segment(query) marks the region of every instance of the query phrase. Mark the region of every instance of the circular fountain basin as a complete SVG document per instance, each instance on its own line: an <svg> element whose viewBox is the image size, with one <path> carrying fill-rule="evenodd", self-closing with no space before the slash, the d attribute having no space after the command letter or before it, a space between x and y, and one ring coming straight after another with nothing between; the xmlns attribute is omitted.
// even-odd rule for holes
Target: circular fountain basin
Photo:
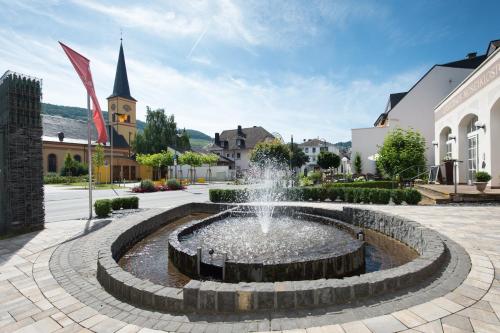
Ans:
<svg viewBox="0 0 500 333"><path fill-rule="evenodd" d="M261 220L254 214L247 212L227 212L200 221L196 221L182 227L170 234L169 241L169 254L171 261L181 272L193 278L213 279L229 282L264 282L306 280L324 278L339 278L362 273L365 265L364 242L355 238L361 230L340 221L325 217L311 216L297 212L279 213L267 221L267 226L263 228ZM201 257L197 249L201 247Z"/></svg>

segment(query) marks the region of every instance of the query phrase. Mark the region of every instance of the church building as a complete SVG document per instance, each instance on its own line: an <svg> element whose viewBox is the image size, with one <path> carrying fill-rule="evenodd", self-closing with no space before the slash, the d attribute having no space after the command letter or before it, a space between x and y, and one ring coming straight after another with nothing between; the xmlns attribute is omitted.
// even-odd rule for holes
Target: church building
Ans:
<svg viewBox="0 0 500 333"><path fill-rule="evenodd" d="M141 171L136 161L132 158L131 143L135 138L136 132L136 106L137 100L132 97L130 91L122 42L121 42L112 95L108 96L108 117L107 121L108 141L104 147L105 157L105 165L98 170L93 168L96 173L96 179L100 182L109 182L112 175L114 181L127 180L135 180L141 177ZM44 174L51 173L59 173L64 165L64 159L69 152L76 161L88 164L89 160L87 145L87 121L47 115L42 115L43 137L43 162ZM91 130L92 151L96 147L97 131L92 123ZM112 162L112 171L110 166Z"/></svg>

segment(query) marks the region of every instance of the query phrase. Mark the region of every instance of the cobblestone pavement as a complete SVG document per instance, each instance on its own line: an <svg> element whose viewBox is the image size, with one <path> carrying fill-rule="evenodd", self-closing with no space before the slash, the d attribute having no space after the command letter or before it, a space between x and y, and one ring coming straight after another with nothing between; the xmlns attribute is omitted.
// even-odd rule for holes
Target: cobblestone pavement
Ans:
<svg viewBox="0 0 500 333"><path fill-rule="evenodd" d="M141 310L122 303L107 294L97 285L89 285L93 277L86 269L90 264L84 260L78 260L77 250L92 256L92 246L72 247L68 244L85 244L84 240L90 239L104 229L94 232L100 225L88 224L84 221L78 220L50 223L45 230L0 241L0 332L145 332L166 331L189 332L231 332L273 330L288 332L456 332L500 332L500 207L437 206L419 207L397 206L361 206L407 217L442 233L464 247L471 259L472 268L466 280L455 290L443 296L439 295L432 299L423 299L419 304L409 303L406 307L393 311L383 304L375 304L381 311L373 311L373 304L351 308L346 311L325 309L321 315L302 313L289 313L266 316L260 319L250 316L234 316L214 317L170 315ZM56 259L68 267L62 271L50 271L50 261ZM342 205L327 203L309 204L327 208L340 209ZM53 253L68 251L59 257ZM409 295L400 297L402 302L408 299ZM69 239L74 240L58 246ZM70 274L76 271L81 275Z"/></svg>

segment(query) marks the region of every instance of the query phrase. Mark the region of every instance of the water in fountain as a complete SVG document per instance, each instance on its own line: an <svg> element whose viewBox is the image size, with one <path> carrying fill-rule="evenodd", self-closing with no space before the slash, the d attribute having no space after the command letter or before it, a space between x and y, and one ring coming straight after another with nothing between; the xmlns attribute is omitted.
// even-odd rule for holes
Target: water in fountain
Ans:
<svg viewBox="0 0 500 333"><path fill-rule="evenodd" d="M267 235L274 210L274 204L282 199L285 190L291 178L291 173L286 163L269 158L256 163L252 164L244 179L249 186L250 190L248 194L248 201L254 203L253 209L260 224L263 233Z"/></svg>

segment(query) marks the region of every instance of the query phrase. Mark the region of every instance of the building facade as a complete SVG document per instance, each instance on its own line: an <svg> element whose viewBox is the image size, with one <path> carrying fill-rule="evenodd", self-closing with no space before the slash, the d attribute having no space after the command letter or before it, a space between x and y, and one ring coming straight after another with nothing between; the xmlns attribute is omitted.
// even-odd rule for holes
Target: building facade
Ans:
<svg viewBox="0 0 500 333"><path fill-rule="evenodd" d="M500 188L500 150L497 146L500 142L500 40L490 42L486 54L487 59L436 106L434 114L435 128L434 135L435 165L441 164L444 159L458 159L458 179L460 183L471 183L475 181L475 172L480 171L485 171L492 175L490 186L494 188Z"/></svg>
<svg viewBox="0 0 500 333"><path fill-rule="evenodd" d="M477 56L474 52L465 59L439 65L435 65L406 92L390 94L385 111L376 119L373 127L352 129L352 156L358 152L361 156L363 168L362 172L366 174L372 174L376 173L375 159L376 155L386 136L391 130L399 127L405 129L411 128L421 133L426 141L426 157L428 166L434 163L434 147L432 143L434 139L434 108L440 101L454 89L476 68L486 59L486 55Z"/></svg>
<svg viewBox="0 0 500 333"><path fill-rule="evenodd" d="M131 142L135 139L136 131L136 100L131 96L122 43L120 45L119 54L112 94L108 98L108 113L107 126L109 142L104 145L105 165L94 170L96 179L101 182L109 182L112 176L113 181L132 180L143 178L150 178L151 169L140 167L132 157ZM87 122L79 120L53 116L43 115L43 168L44 174L51 173L60 173L64 165L64 159L68 153L76 160L88 165L89 161L87 146ZM92 153L94 152L97 133L94 125L92 123L91 130Z"/></svg>
<svg viewBox="0 0 500 333"><path fill-rule="evenodd" d="M210 152L214 153L224 158L230 162L229 167L234 177L248 170L250 162L251 151L257 143L274 140L275 138L270 132L259 126L255 126L247 128L242 128L239 124L237 129L225 130L220 133L215 133L214 144L206 149Z"/></svg>
<svg viewBox="0 0 500 333"><path fill-rule="evenodd" d="M309 157L309 161L303 166L302 165L302 170L306 170L309 171L313 169L318 166L317 163L318 156L322 151L335 153L341 157L339 150L335 145L325 140L315 139L308 139L298 145L301 150Z"/></svg>

